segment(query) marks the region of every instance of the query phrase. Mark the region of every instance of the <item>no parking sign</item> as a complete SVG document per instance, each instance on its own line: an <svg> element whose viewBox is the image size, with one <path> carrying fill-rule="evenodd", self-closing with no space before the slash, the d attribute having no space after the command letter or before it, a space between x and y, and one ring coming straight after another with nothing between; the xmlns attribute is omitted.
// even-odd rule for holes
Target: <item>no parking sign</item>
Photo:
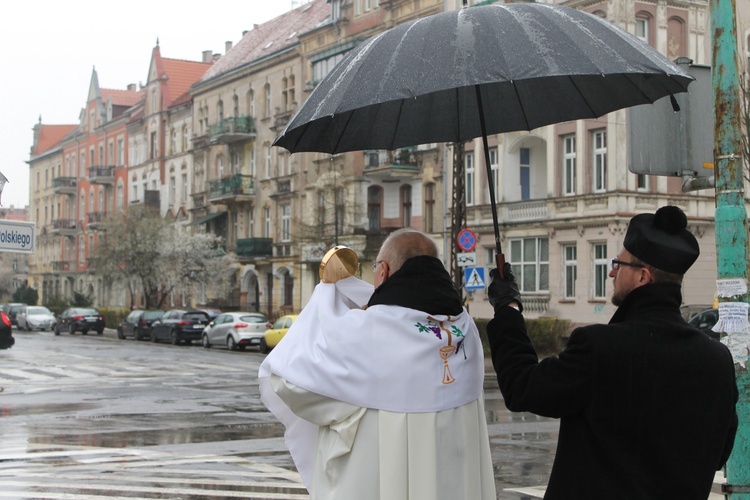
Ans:
<svg viewBox="0 0 750 500"><path fill-rule="evenodd" d="M477 235L472 230L464 228L458 233L457 238L457 242L458 246L462 251L466 252L470 252L474 250L476 246L477 242Z"/></svg>

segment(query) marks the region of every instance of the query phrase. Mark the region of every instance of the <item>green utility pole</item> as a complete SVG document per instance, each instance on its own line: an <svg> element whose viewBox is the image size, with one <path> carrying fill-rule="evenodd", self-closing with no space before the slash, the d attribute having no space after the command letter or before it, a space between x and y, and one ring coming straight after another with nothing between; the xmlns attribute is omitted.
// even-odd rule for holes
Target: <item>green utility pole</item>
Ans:
<svg viewBox="0 0 750 500"><path fill-rule="evenodd" d="M710 30L712 37L712 78L715 112L714 132L715 142L716 213L715 217L718 272L718 279L738 279L747 283L748 275L748 228L744 197L743 168L741 148L740 101L735 12L735 0L710 0ZM728 332L729 345L734 355L739 397L737 408L739 426L733 452L726 466L727 482L725 489L728 498L735 500L750 499L750 438L750 376L748 372L748 345L738 346L737 341L747 332ZM722 298L722 301L748 302L748 293Z"/></svg>

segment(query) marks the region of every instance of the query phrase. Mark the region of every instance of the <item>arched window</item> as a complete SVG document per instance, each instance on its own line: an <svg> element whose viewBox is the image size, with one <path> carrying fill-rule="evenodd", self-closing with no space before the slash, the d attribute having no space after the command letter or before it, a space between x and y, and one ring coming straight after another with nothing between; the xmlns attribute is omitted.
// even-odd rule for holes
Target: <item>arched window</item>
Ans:
<svg viewBox="0 0 750 500"><path fill-rule="evenodd" d="M687 56L687 33L685 21L678 17L672 17L668 19L667 28L667 55L670 60L673 60L679 57Z"/></svg>
<svg viewBox="0 0 750 500"><path fill-rule="evenodd" d="M402 222L402 227L411 227L412 202L412 189L411 185L403 185L400 190Z"/></svg>
<svg viewBox="0 0 750 500"><path fill-rule="evenodd" d="M377 232L380 230L380 226L382 199L382 188L379 186L370 186L368 189L368 212L369 230L373 232Z"/></svg>

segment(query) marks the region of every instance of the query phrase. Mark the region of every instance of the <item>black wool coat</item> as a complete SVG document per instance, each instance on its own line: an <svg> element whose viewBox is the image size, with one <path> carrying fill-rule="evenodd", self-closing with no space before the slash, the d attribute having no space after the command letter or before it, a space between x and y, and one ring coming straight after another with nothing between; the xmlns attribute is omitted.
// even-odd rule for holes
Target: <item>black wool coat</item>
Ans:
<svg viewBox="0 0 750 500"><path fill-rule="evenodd" d="M706 499L710 491L715 471L724 465L732 448L737 427L736 403L738 398L733 360L726 346L687 324L680 314L681 292L678 284L650 284L635 289L625 298L608 325L592 325L574 329L565 348L559 355L539 360L526 333L523 316L511 307L498 308L488 327L493 363L506 405L511 411L525 411L560 419L558 446L545 498L571 500L600 499Z"/></svg>

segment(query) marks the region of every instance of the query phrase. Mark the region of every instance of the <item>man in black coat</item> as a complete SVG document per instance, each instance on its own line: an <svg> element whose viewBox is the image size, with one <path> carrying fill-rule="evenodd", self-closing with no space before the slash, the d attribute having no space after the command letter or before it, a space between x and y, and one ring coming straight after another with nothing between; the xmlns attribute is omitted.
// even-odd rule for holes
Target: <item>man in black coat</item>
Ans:
<svg viewBox="0 0 750 500"><path fill-rule="evenodd" d="M503 279L493 269L488 295L496 313L488 327L493 363L507 408L513 411L524 411L561 419L557 452L544 498L572 500L591 499L707 499L716 471L724 465L732 449L737 428L735 405L738 397L732 356L725 345L686 323L680 314L682 277L699 255L698 242L687 229L687 218L679 207L667 206L652 214L640 214L631 219L620 253L612 260L613 302L618 308L608 324L575 328L563 352L539 361L525 329L519 290L507 263Z"/></svg>

